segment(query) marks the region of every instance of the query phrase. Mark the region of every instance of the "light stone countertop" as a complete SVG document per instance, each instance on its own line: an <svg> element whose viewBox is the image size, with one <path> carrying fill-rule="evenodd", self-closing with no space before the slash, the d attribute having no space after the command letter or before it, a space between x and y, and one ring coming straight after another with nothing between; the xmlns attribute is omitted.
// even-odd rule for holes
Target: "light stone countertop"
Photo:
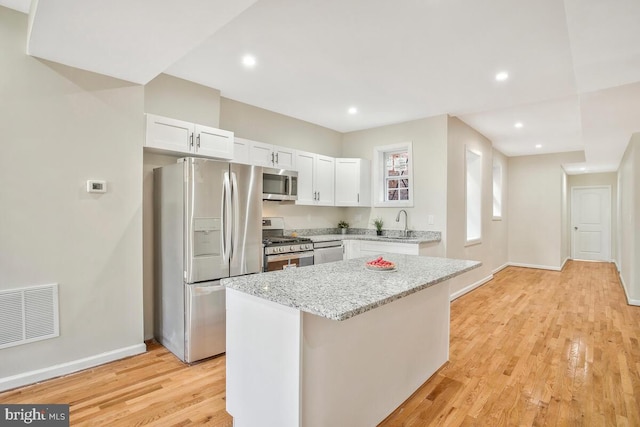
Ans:
<svg viewBox="0 0 640 427"><path fill-rule="evenodd" d="M440 233L433 233L433 235L418 236L400 239L383 236L359 234L338 234L316 235L312 235L304 236L309 238L314 242L323 242L337 240L353 240L374 241L398 243L419 244L424 243L441 242Z"/></svg>
<svg viewBox="0 0 640 427"><path fill-rule="evenodd" d="M478 267L482 262L475 261L396 254L384 254L384 258L397 264L394 271L372 271L366 268L365 262L374 258L366 257L311 266L223 279L221 283L227 287L270 301L316 315L335 320L344 320L404 297Z"/></svg>

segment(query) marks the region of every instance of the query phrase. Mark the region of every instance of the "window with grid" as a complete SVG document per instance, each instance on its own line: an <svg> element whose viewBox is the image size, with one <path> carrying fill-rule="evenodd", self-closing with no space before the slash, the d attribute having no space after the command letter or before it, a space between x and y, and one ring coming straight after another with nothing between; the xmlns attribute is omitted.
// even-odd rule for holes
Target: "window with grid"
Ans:
<svg viewBox="0 0 640 427"><path fill-rule="evenodd" d="M385 185L385 201L408 201L410 184L409 173L409 154L407 150L395 152L386 152L384 157L385 171L384 179Z"/></svg>
<svg viewBox="0 0 640 427"><path fill-rule="evenodd" d="M376 196L374 200L374 206L383 207L413 207L413 191L412 146L412 142L405 142L391 145L374 147L374 154L373 170L374 178L374 193Z"/></svg>

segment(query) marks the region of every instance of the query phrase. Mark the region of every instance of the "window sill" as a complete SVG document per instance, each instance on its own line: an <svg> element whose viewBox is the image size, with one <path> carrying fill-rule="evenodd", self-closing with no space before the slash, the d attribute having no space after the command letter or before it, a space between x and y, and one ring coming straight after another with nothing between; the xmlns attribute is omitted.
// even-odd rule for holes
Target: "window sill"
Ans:
<svg viewBox="0 0 640 427"><path fill-rule="evenodd" d="M390 208L397 207L410 207L410 208L414 207L414 203L411 201L397 201L399 202L391 201L384 202L382 201L377 201L373 203L374 208L375 207L386 207Z"/></svg>
<svg viewBox="0 0 640 427"><path fill-rule="evenodd" d="M464 246L467 247L478 245L482 243L482 240L480 239L474 239L476 240L471 240L466 242Z"/></svg>

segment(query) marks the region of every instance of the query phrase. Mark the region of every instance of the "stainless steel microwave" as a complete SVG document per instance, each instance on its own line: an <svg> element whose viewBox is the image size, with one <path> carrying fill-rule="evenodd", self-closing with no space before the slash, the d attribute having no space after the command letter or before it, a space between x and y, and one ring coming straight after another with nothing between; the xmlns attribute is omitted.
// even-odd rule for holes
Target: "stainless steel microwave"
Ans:
<svg viewBox="0 0 640 427"><path fill-rule="evenodd" d="M263 200L297 200L298 192L298 172L281 169L267 168L263 168Z"/></svg>

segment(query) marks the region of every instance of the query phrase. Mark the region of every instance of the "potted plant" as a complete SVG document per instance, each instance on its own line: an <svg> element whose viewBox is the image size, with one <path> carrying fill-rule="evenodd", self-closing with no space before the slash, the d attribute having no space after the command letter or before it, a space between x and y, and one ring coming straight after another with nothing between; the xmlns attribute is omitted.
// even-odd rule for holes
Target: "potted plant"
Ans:
<svg viewBox="0 0 640 427"><path fill-rule="evenodd" d="M349 225L346 221L342 220L338 223L338 228L340 228L342 233L342 234L346 234L349 227Z"/></svg>
<svg viewBox="0 0 640 427"><path fill-rule="evenodd" d="M378 236L382 235L382 228L384 223L382 218L378 217L373 222L374 225L376 229L376 233Z"/></svg>

